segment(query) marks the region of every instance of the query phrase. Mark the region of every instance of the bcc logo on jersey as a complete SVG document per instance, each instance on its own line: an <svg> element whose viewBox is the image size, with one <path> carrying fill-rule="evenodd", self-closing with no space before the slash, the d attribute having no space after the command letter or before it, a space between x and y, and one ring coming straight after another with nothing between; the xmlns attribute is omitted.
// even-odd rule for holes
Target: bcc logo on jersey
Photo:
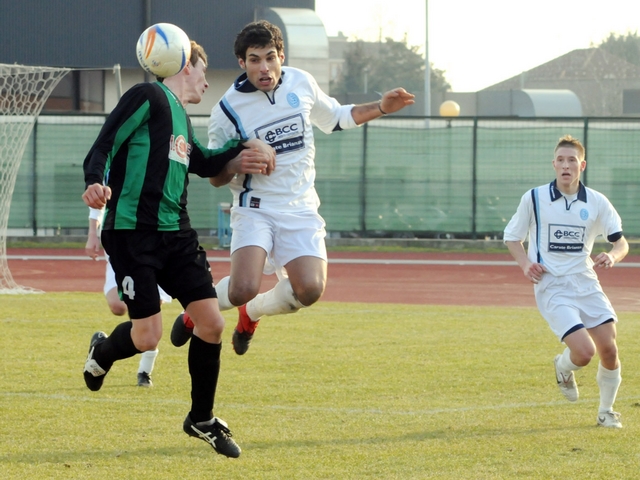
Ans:
<svg viewBox="0 0 640 480"><path fill-rule="evenodd" d="M280 119L270 124L260 127L255 130L256 137L265 141L279 154L290 152L302 149L305 144L304 138L305 128L305 124L301 113Z"/></svg>
<svg viewBox="0 0 640 480"><path fill-rule="evenodd" d="M570 225L557 225L549 224L549 251L582 251L584 244L585 227Z"/></svg>

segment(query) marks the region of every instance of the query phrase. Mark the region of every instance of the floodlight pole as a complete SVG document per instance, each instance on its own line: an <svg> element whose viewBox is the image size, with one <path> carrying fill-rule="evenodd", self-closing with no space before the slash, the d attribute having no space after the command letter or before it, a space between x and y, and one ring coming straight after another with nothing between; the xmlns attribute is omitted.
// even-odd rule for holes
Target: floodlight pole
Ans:
<svg viewBox="0 0 640 480"><path fill-rule="evenodd" d="M425 0L425 68L424 91L424 97L425 116L430 116L431 112L431 102L430 73L429 48L429 33L428 10L428 0Z"/></svg>

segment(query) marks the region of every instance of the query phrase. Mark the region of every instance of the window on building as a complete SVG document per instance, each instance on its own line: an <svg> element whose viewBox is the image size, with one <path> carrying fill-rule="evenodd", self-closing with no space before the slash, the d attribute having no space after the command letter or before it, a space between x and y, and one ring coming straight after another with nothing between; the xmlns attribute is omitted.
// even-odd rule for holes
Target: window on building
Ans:
<svg viewBox="0 0 640 480"><path fill-rule="evenodd" d="M63 77L51 94L44 106L42 111L49 112L103 112L104 108L105 70L73 70Z"/></svg>

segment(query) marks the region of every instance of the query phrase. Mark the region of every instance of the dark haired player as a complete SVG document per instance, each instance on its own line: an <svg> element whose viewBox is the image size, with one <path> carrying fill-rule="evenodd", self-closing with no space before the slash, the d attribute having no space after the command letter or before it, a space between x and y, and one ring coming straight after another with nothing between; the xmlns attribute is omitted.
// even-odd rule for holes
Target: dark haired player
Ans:
<svg viewBox="0 0 640 480"><path fill-rule="evenodd" d="M234 197L231 213L231 273L216 285L221 311L239 306L239 320L232 337L234 351L241 356L246 351L261 316L293 313L318 301L325 289L327 273L327 259L325 243L325 222L318 212L320 202L314 186L315 180L313 125L326 133L353 128L414 103L414 96L400 87L386 92L379 101L361 105L341 105L323 92L309 73L292 67L283 67L285 55L282 33L278 27L266 21L259 21L247 25L236 37L234 52L244 73L235 81L212 111L209 128L209 148L218 148L230 140L242 138L258 138L273 146L277 155L277 166L270 176L246 174L237 175L227 169L210 181L214 186L229 185ZM191 321L188 313L177 318L172 333L172 341L178 344L186 342ZM258 294L266 259L269 264L268 272L277 272L279 280L274 288L263 294Z"/></svg>

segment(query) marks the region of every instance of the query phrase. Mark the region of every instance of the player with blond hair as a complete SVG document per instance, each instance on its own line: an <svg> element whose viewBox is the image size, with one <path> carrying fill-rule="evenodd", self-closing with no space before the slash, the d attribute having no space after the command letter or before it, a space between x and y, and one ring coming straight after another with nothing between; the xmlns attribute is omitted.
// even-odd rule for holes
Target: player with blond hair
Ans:
<svg viewBox="0 0 640 480"><path fill-rule="evenodd" d="M629 248L623 233L620 217L608 199L602 194L584 185L579 179L586 167L585 150L579 140L567 135L559 140L554 150L553 167L557 176L551 183L531 189L523 195L517 210L504 231L504 242L526 277L533 283L536 302L539 310L556 336L567 346L554 360L556 382L561 392L571 402L577 402L579 395L574 373L588 364L597 352L600 360L596 377L600 392L600 403L596 418L597 426L621 428L620 414L614 411L613 407L621 380L621 369L616 341L616 313L601 287L595 269L609 269L625 258ZM610 250L591 257L595 239L602 235L612 246ZM528 238L529 243L527 253L522 243Z"/></svg>

